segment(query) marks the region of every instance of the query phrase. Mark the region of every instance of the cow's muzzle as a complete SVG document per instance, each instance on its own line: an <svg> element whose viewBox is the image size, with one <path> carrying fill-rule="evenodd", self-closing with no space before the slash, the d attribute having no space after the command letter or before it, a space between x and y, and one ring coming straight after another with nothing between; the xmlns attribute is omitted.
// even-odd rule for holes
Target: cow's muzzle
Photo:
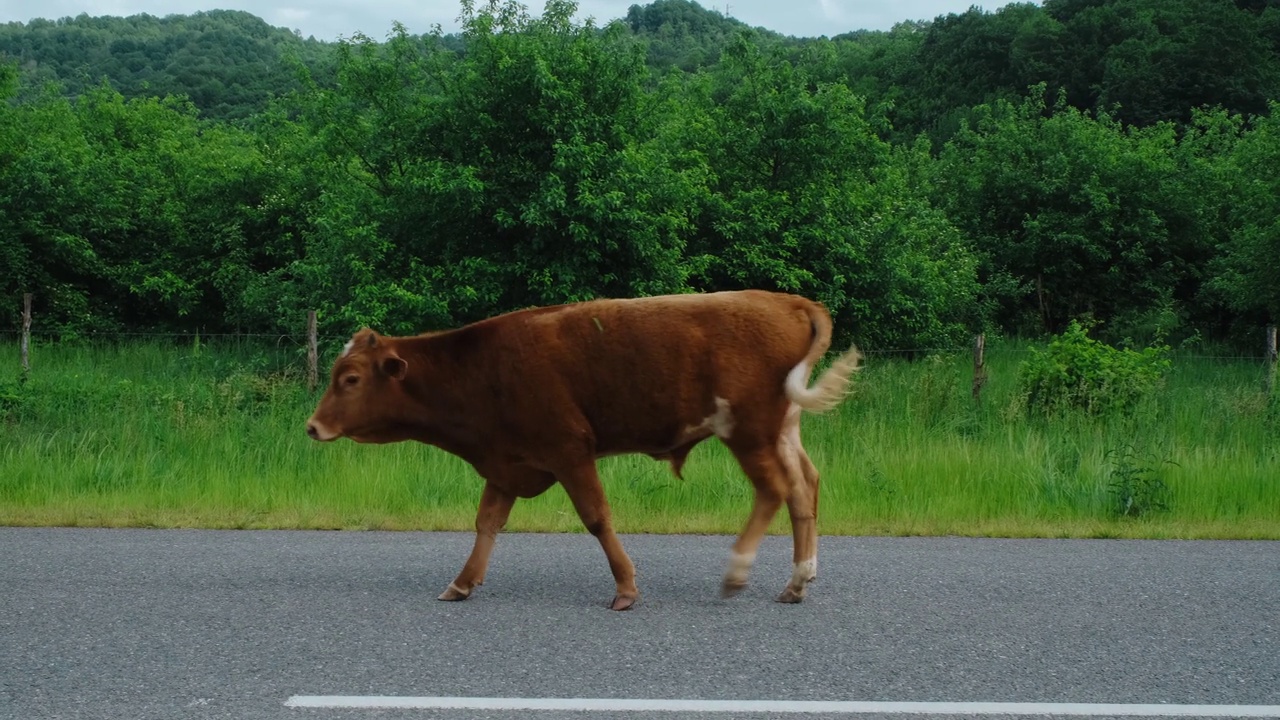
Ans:
<svg viewBox="0 0 1280 720"><path fill-rule="evenodd" d="M306 427L306 433L311 439L321 442L326 442L334 439L338 435L314 420L309 420Z"/></svg>

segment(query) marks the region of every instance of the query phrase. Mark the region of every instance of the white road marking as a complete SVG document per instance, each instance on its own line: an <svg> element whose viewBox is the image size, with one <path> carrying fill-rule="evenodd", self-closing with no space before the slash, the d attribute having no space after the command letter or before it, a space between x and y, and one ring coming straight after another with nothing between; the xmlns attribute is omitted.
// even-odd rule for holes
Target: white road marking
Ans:
<svg viewBox="0 0 1280 720"><path fill-rule="evenodd" d="M342 709L437 709L535 711L659 712L803 713L937 715L1054 715L1072 716L1251 717L1280 718L1280 705L1144 704L1098 703L830 701L704 700L674 699L426 697L398 696L335 696L292 696L284 704L289 707Z"/></svg>

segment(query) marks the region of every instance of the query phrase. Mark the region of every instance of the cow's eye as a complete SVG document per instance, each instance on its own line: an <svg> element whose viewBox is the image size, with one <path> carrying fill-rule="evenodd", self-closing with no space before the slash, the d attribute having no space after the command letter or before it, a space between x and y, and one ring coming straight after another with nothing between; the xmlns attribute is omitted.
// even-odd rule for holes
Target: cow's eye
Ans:
<svg viewBox="0 0 1280 720"><path fill-rule="evenodd" d="M354 374L344 376L343 383L347 386L352 386L356 385L359 381L359 376Z"/></svg>

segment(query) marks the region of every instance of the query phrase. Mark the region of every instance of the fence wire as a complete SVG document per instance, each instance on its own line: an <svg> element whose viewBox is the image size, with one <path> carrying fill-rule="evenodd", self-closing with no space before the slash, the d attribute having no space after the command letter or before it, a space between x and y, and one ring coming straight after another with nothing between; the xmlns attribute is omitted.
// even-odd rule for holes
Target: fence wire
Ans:
<svg viewBox="0 0 1280 720"><path fill-rule="evenodd" d="M194 331L148 332L142 331L61 333L32 331L28 336L31 342L52 345L119 344L124 341L168 340L173 341L223 343L240 341L265 345L306 347L308 340L305 334L249 332L240 333L230 332L207 333ZM928 346L881 348L858 346L863 356L890 358L924 358L941 355L971 355L973 351L972 343L954 346ZM1256 353L1209 353L1174 349L1171 354L1174 359L1197 360L1247 361L1264 362L1269 357L1266 350ZM1041 344L1018 342L1019 347L1002 346L999 341L989 340L984 352L988 356L1028 355L1034 350L1042 349ZM319 334L316 339L321 346L346 343L351 335ZM0 343L18 343L23 333L15 330L0 330Z"/></svg>

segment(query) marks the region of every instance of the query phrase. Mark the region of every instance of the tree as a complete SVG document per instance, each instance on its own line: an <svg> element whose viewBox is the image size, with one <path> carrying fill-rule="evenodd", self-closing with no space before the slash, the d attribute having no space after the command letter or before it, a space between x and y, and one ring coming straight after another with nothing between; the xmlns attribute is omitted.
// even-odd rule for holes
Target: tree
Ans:
<svg viewBox="0 0 1280 720"><path fill-rule="evenodd" d="M1106 2L1082 2L1078 0L1046 0L1043 11L1062 23L1068 73L1064 77L1070 103L1082 109L1105 109L1123 123L1145 126L1164 120L1187 123L1193 108L1221 106L1237 112L1256 113L1266 111L1266 101L1280 90L1280 62L1268 40L1263 17L1228 0L1202 0L1174 3L1157 0L1110 0Z"/></svg>
<svg viewBox="0 0 1280 720"><path fill-rule="evenodd" d="M1280 255L1280 175L1275 171L1280 160L1280 103L1272 102L1269 114L1254 119L1253 127L1243 133L1228 158L1237 189L1230 211L1232 230L1221 257L1215 265L1216 272L1211 288L1224 299L1227 306L1239 313L1254 327L1280 321L1280 286L1277 282L1276 262Z"/></svg>
<svg viewBox="0 0 1280 720"><path fill-rule="evenodd" d="M104 271L90 242L80 229L86 215L94 213L97 199L86 191L82 171L93 159L70 105L52 89L37 101L17 106L0 100L0 197L0 256L7 271L0 275L0 289L5 297L15 298L25 291L37 294L37 308L46 330L92 327L98 319L91 307L90 287L103 281ZM6 83L8 92L15 90L11 72Z"/></svg>
<svg viewBox="0 0 1280 720"><path fill-rule="evenodd" d="M737 30L746 27L741 21L724 16L718 11L705 9L696 2L689 0L655 0L647 5L630 5L624 21L633 34L644 41L647 47L647 64L660 73L673 68L688 72L716 64L724 48Z"/></svg>
<svg viewBox="0 0 1280 720"><path fill-rule="evenodd" d="M797 65L783 58L781 48L740 35L715 73L696 76L686 85L684 103L670 112L666 131L674 156L706 178L706 190L697 194L701 205L689 247L693 287L700 290L761 287L801 293L822 300L834 314L842 337L881 347L914 347L954 341L971 319L974 268L972 258L955 232L924 195L919 164L931 161L921 145L896 153L877 136L861 102L843 84L813 81L807 68L822 66L822 57ZM812 46L812 53L831 53L830 44Z"/></svg>
<svg viewBox="0 0 1280 720"><path fill-rule="evenodd" d="M1182 220L1192 209L1178 206L1185 196L1172 191L1174 134L1172 126L1127 131L1103 113L1096 120L1066 105L1062 92L1052 109L1044 104L1042 83L1019 106L1005 100L978 107L976 124L965 127L946 145L939 168L939 201L945 203L952 221L975 240L983 258L982 277L987 293L996 304L999 324L1010 329L1060 331L1072 319L1088 315L1105 320L1128 319L1169 308L1188 271L1186 260L1194 253L1194 227Z"/></svg>
<svg viewBox="0 0 1280 720"><path fill-rule="evenodd" d="M645 125L643 84L646 74L642 50L617 23L602 30L572 23L574 3L551 0L540 18L532 18L515 2L463 3L463 56L442 51L435 40L417 41L400 30L382 47L362 38L342 45L336 89L312 88L305 115L328 161L325 189L316 201L306 256L287 272L294 279L336 278L339 287L311 286L301 296L337 300L329 319L347 325L370 322L401 331L473 320L506 309L591 298L677 291L685 287L681 256L679 180L641 146Z"/></svg>
<svg viewBox="0 0 1280 720"><path fill-rule="evenodd" d="M916 77L906 79L910 87L899 112L899 122L919 131L929 132L939 143L955 131L960 118L969 107L998 98L1013 97L1029 84L1042 81L1052 60L1041 60L1039 42L1028 42L1024 37L1029 33L1052 33L1052 28L1045 30L1040 20L1041 10L1033 3L1010 3L991 14L974 6L964 13L939 16L928 28L918 49ZM1015 50L1024 56L1022 65L1015 63Z"/></svg>
<svg viewBox="0 0 1280 720"><path fill-rule="evenodd" d="M296 58L322 77L329 68L332 44L303 39L284 28L271 28L262 19L243 11L217 10L159 18L145 13L124 17L92 17L86 14L54 21L42 20L0 25L0 54L20 59L22 79L20 97L34 99L45 82L58 81L73 98L105 81L127 99L172 95L188 97L205 118L242 120L264 110L269 100L298 87L287 58Z"/></svg>

